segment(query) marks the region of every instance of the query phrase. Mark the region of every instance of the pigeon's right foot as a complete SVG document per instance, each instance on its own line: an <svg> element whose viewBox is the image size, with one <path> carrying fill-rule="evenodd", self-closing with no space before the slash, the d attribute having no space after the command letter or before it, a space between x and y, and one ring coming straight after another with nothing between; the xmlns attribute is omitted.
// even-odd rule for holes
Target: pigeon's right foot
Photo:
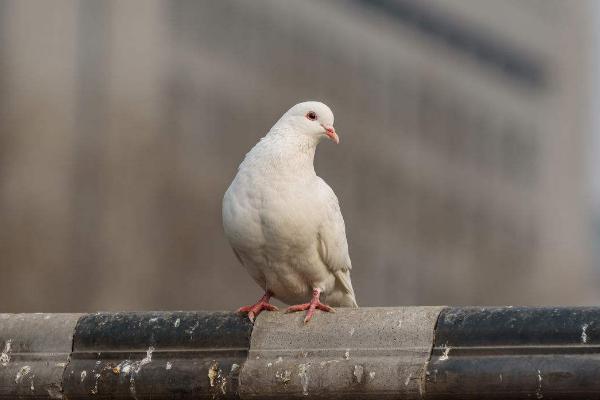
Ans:
<svg viewBox="0 0 600 400"><path fill-rule="evenodd" d="M254 322L255 318L259 315L262 310L277 311L278 309L277 307L269 303L270 298L273 294L269 291L267 291L256 304L249 306L244 306L240 308L235 312L240 313L247 313L249 318L251 322Z"/></svg>
<svg viewBox="0 0 600 400"><path fill-rule="evenodd" d="M309 303L300 304L291 306L287 308L286 313L308 310L304 320L305 325L311 320L314 313L316 309L326 312L335 312L335 309L326 304L320 302L319 298L321 293L320 289L314 289L312 298Z"/></svg>

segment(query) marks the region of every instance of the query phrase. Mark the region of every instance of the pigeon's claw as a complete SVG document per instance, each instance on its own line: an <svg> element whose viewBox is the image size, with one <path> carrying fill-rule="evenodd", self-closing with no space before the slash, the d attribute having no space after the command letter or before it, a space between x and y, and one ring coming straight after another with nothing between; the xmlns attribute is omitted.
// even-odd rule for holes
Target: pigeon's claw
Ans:
<svg viewBox="0 0 600 400"><path fill-rule="evenodd" d="M285 312L288 313L308 310L304 319L304 323L308 323L311 319L316 309L326 312L335 312L335 309L326 304L320 302L319 298L321 290L317 289L313 289L313 296L310 302L308 303L301 304L288 307Z"/></svg>
<svg viewBox="0 0 600 400"><path fill-rule="evenodd" d="M277 307L269 303L269 300L272 295L272 292L266 292L264 296L254 305L240 307L235 313L247 313L248 317L252 323L258 315L259 315L261 311L265 310L270 311L277 311L278 309Z"/></svg>

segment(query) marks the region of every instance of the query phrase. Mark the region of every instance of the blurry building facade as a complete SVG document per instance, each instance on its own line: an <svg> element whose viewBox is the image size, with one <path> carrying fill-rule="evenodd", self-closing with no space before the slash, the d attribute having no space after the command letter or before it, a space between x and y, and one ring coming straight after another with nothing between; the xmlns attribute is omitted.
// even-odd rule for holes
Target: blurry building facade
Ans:
<svg viewBox="0 0 600 400"><path fill-rule="evenodd" d="M344 213L354 267L353 280L360 305L447 304L525 304L588 303L596 300L591 272L586 212L585 145L590 25L587 2L533 1L364 0L280 2L206 1L152 2L62 1L51 4L10 1L0 3L0 112L7 123L1 128L0 221L4 227L0 243L1 299L3 311L184 308L228 309L254 300L260 291L235 260L221 231L220 200L244 154L291 104L310 99L322 100L332 107L342 145L321 144L316 157L317 171L337 192Z"/></svg>

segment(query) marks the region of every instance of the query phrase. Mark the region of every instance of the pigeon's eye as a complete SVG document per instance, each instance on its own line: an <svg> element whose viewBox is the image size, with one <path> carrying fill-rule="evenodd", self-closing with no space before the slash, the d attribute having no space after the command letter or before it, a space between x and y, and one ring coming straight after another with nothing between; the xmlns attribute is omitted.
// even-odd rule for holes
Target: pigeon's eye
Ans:
<svg viewBox="0 0 600 400"><path fill-rule="evenodd" d="M313 111L311 111L306 114L306 118L312 121L316 120L317 118L317 116L315 112Z"/></svg>

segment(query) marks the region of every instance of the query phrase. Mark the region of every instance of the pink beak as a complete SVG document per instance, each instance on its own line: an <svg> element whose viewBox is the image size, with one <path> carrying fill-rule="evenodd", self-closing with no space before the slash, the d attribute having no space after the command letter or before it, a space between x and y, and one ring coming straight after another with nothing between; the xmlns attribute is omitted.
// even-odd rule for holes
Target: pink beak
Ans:
<svg viewBox="0 0 600 400"><path fill-rule="evenodd" d="M334 128L332 127L324 127L326 131L326 135L334 142L337 144L339 144L339 138Z"/></svg>

